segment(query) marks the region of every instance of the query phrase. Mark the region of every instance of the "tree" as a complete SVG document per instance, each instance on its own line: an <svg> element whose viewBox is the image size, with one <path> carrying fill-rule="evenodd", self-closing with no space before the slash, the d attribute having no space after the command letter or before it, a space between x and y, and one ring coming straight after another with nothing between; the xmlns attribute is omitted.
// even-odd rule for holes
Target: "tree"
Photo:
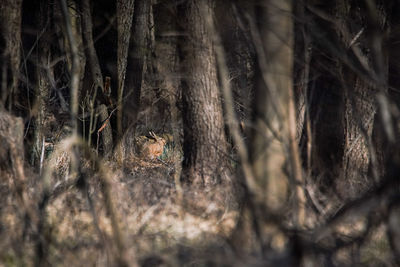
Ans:
<svg viewBox="0 0 400 267"><path fill-rule="evenodd" d="M297 220L301 225L304 220L304 211L305 197L302 188L302 173L296 139L296 130L293 88L293 22L290 15L292 11L291 1L271 1L259 1L255 6L256 23L253 27L253 37L256 48L258 65L256 69L255 79L255 94L253 116L252 120L254 127L250 142L250 158L256 181L265 193L263 198L267 206L276 211L286 202L288 186L288 177L284 167L288 165L290 175L293 179L293 190L296 194L298 206Z"/></svg>
<svg viewBox="0 0 400 267"><path fill-rule="evenodd" d="M118 81L118 103L117 122L117 126L118 136L121 137L122 135L122 118L123 96L125 80L127 62L129 45L130 41L131 32L132 20L134 9L134 0L117 0L118 36L118 53L117 57Z"/></svg>
<svg viewBox="0 0 400 267"><path fill-rule="evenodd" d="M213 0L187 0L178 6L179 26L182 32L179 42L179 54L181 62L182 88L184 140L183 145L184 158L182 176L185 181L200 185L210 186L224 180L223 176L227 167L227 144L224 131L224 124L222 112L221 99L219 94L216 65L212 41L209 30L206 24L206 16L213 16Z"/></svg>
<svg viewBox="0 0 400 267"><path fill-rule="evenodd" d="M11 107L17 103L15 97L18 92L19 78L20 56L21 40L22 0L13 1L13 0L2 1L0 5L0 29L4 43L2 55L2 66L1 101L0 106L5 107L7 100L8 102L8 109L11 110ZM12 77L7 77L9 72ZM12 84L7 84L9 79Z"/></svg>
<svg viewBox="0 0 400 267"><path fill-rule="evenodd" d="M41 151L44 145L46 135L45 130L45 124L46 116L48 112L46 104L49 98L51 86L50 75L52 75L51 70L49 66L51 58L51 50L50 46L51 40L50 33L52 22L52 18L50 15L50 7L47 0L39 1L39 10L37 17L38 25L45 31L38 41L38 59L36 69L37 84L36 87L36 101L38 109L37 111L35 123L34 145L32 153L32 162L33 164L39 160Z"/></svg>
<svg viewBox="0 0 400 267"><path fill-rule="evenodd" d="M106 92L106 90L100 65L96 50L94 45L93 34L93 27L90 2L89 0L82 0L81 7L83 15L82 24L84 31L84 39L86 47L87 47L86 52L88 58L92 84L92 89L94 87L92 99L89 100L89 110L93 113L95 110L100 119L100 123L98 127L102 129L102 133L103 156L108 157L112 151L113 144L112 131L109 121L107 108L105 104L100 102L99 99L104 99L109 96L110 92ZM96 126L91 124L89 130L89 134L90 135ZM102 98L98 95L106 96ZM89 141L92 138L89 136ZM90 120L91 123L94 120Z"/></svg>
<svg viewBox="0 0 400 267"><path fill-rule="evenodd" d="M311 71L311 77L315 77L314 81L308 86L308 98L310 102L310 116L313 135L308 137L312 139L313 152L311 156L314 177L324 177L322 183L325 188L333 186L340 197L346 199L351 199L370 189L380 179L382 159L375 152L380 150L380 143L372 143L372 137L375 118L378 111L376 96L379 91L386 91L385 87L387 76L387 56L383 53L384 39L382 35L387 29L387 18L386 9L382 3L375 9L362 4L344 0L333 3L320 2L314 5L312 10L314 18L310 31L312 40L314 45L311 63L314 67Z"/></svg>
<svg viewBox="0 0 400 267"><path fill-rule="evenodd" d="M128 127L136 123L137 118L139 111L143 77L144 73L146 56L148 52L147 47L147 40L149 29L149 21L151 1L149 0L135 0L132 27L133 32L131 41L132 45L130 46L127 65L126 73L125 86L126 100L124 121Z"/></svg>

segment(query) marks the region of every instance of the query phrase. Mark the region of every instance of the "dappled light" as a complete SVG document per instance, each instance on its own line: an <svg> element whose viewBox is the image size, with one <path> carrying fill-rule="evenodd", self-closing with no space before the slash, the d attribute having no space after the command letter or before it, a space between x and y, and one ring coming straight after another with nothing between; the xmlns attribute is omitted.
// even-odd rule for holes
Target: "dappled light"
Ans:
<svg viewBox="0 0 400 267"><path fill-rule="evenodd" d="M115 1L73 0L2 0L0 7L0 266L331 266L398 266L400 262L400 204L399 200L400 148L400 48L400 3L391 0L351 1L272 0L236 1L199 0L119 0Z"/></svg>

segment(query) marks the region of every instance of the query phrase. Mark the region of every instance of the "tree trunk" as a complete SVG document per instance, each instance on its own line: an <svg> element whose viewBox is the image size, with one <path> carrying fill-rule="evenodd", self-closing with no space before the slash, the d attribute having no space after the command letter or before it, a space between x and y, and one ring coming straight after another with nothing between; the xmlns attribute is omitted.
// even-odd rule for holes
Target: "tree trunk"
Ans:
<svg viewBox="0 0 400 267"><path fill-rule="evenodd" d="M83 32L82 25L82 21L86 19L86 15L79 11L79 1L70 0L68 3L72 26L72 31L76 41L78 50L79 70L79 80L78 95L78 99L80 99L82 89L83 85L83 81L85 74L86 57L85 54L84 36L87 36Z"/></svg>
<svg viewBox="0 0 400 267"><path fill-rule="evenodd" d="M134 9L134 0L118 0L117 3L118 45L117 59L118 79L118 103L117 122L117 126L118 138L122 137L122 121L123 99L124 88L126 71L128 54L131 32L132 20Z"/></svg>
<svg viewBox="0 0 400 267"><path fill-rule="evenodd" d="M338 10L342 15L343 25L348 28L351 34L356 35L364 26L365 30L365 35L360 37L360 42L353 44L363 51L369 51L362 54L370 70L377 77L378 82L374 84L365 80L344 68L343 75L345 90L345 121L344 119L345 146L343 162L343 174L339 177L344 180L338 182L338 190L344 198L353 198L369 190L379 179L379 170L382 168L376 164L383 161L377 159L376 151L380 151L379 143L373 143L372 138L375 115L378 110L376 99L377 91L386 92L387 88L379 88L381 85L377 83L387 84L388 70L388 61L387 56L383 51L383 33L387 28L387 15L383 4L376 6L371 11L364 7L358 8L351 3L344 1L342 8ZM361 25L351 31L354 24ZM352 22L346 19L346 18L353 18ZM343 41L348 43L348 39Z"/></svg>
<svg viewBox="0 0 400 267"><path fill-rule="evenodd" d="M51 87L51 83L49 78L51 55L50 45L51 41L49 32L52 24L50 8L49 4L47 0L43 0L39 2L39 12L37 20L40 30L45 30L42 36L38 41L38 64L36 68L37 85L36 94L37 112L35 120L35 128L32 164L38 163L46 136L45 129L45 121L48 110L47 105Z"/></svg>
<svg viewBox="0 0 400 267"><path fill-rule="evenodd" d="M311 42L309 34L307 32L307 19L305 9L305 0L300 0L294 2L294 15L296 19L294 23L294 39L295 37L294 46L294 71L293 75L294 83L294 94L296 106L297 128L297 139L300 140L308 120L309 110L307 110L307 91L310 80L310 61L312 50Z"/></svg>
<svg viewBox="0 0 400 267"><path fill-rule="evenodd" d="M290 16L292 7L290 1L263 1L260 5L256 5L257 23L257 29L253 29L253 36L256 46L258 65L256 72L255 106L253 112L253 121L254 129L252 135L250 147L250 158L256 179L264 194L264 202L270 208L274 210L281 208L286 201L287 196L288 178L284 170L285 166L286 150L289 145L289 109L291 98L292 83L293 39L293 23Z"/></svg>
<svg viewBox="0 0 400 267"><path fill-rule="evenodd" d="M19 81L20 56L21 46L21 22L22 0L4 0L0 5L0 30L2 34L4 45L4 49L2 53L2 68L1 99L0 106L5 107L7 100L8 102L8 108L10 111L15 101L14 97L17 93ZM9 72L13 77L7 78ZM9 79L12 84L7 84Z"/></svg>
<svg viewBox="0 0 400 267"><path fill-rule="evenodd" d="M103 78L98 58L94 44L93 37L93 31L92 18L91 13L90 0L82 0L82 10L83 16L82 23L84 32L83 33L86 49L87 54L90 67L90 71L92 76L93 87L95 91L94 96L96 97L97 94L104 93Z"/></svg>
<svg viewBox="0 0 400 267"><path fill-rule="evenodd" d="M126 126L133 126L136 122L140 106L141 90L146 56L148 52L147 47L147 39L149 28L149 21L151 0L136 0L135 3L133 18L133 32L132 45L129 50L129 54L126 73L127 73L125 82L126 104L124 109Z"/></svg>
<svg viewBox="0 0 400 267"><path fill-rule="evenodd" d="M370 189L381 174L382 167L378 166L383 161L376 152L381 150L379 142L372 143L373 126L377 111L376 96L378 89L378 84L367 80L364 73L368 72L370 77L387 80L387 58L382 52L383 39L381 32L385 30L385 14L380 11L376 14L380 21L378 26L380 34L376 40L371 40L371 26L367 15L368 11L365 7L349 1L344 0L336 3L321 2L314 7L337 19L333 22L315 17L312 28L309 32L313 34L312 38L315 45L311 65L315 65L310 77L317 77L309 87L310 113L313 136L313 177L322 177L320 183L324 189L335 188L335 192L342 199L351 199ZM380 53L381 68L374 68L377 63L373 51L377 46ZM385 87L378 90L386 91Z"/></svg>
<svg viewBox="0 0 400 267"><path fill-rule="evenodd" d="M67 40L70 54L71 65L69 70L70 76L70 80L69 84L70 90L70 108L72 131L72 136L77 137L78 135L78 109L79 105L78 100L78 96L80 83L81 71L82 71L79 56L79 41L77 40L76 27L77 25L75 19L71 20L70 7L69 9L66 0L59 0L61 10L64 21L64 39ZM74 167L71 168L74 170ZM72 11L75 12L75 10Z"/></svg>
<svg viewBox="0 0 400 267"><path fill-rule="evenodd" d="M83 82L85 71L86 59L84 46L83 42L82 21L82 12L80 11L80 7L75 0L68 0L67 3L69 18L71 22L71 33L75 41L77 48L77 52L78 66L77 71L79 80L77 96L80 98ZM72 52L67 36L67 29L63 20L61 6L58 1L53 4L53 11L54 23L62 32L62 36L60 42L60 49L65 50L66 56L66 60L69 68L71 69L73 62L72 56Z"/></svg>
<svg viewBox="0 0 400 267"><path fill-rule="evenodd" d="M90 0L82 0L82 6L83 18L82 23L84 31L84 34L83 34L86 46L86 50L90 67L90 71L93 84L94 91L89 108L95 110L99 113L101 121L105 121L108 116L107 106L102 103L97 99L106 99L106 97L109 92L105 92L104 85L103 77L93 39L93 29L91 11ZM102 134L103 145L104 151L104 155L107 156L112 149L113 144L112 139L112 131L111 126L108 121L104 126L105 128ZM93 128L97 125L90 125L90 131L92 131L92 126ZM96 109L95 105L99 105Z"/></svg>
<svg viewBox="0 0 400 267"><path fill-rule="evenodd" d="M155 54L153 59L157 75L156 82L160 92L160 96L166 100L166 110L158 105L161 118L165 124L169 124L173 135L173 139L175 146L174 166L175 170L174 175L174 180L179 195L180 193L180 182L182 165L180 155L178 151L182 144L181 140L182 118L178 105L181 99L180 97L181 93L178 79L176 78L176 74L179 70L177 51L177 35L171 34L177 30L176 20L177 10L174 2L165 2L153 6L153 16L156 18L154 27L155 37Z"/></svg>
<svg viewBox="0 0 400 267"><path fill-rule="evenodd" d="M188 0L178 7L178 17L181 18L182 36L179 41L179 51L181 59L182 88L184 140L183 146L184 158L182 174L184 181L199 185L211 186L221 181L221 177L226 167L226 161L227 143L225 137L221 102L218 87L216 65L211 37L206 22L206 16L212 16L213 11L212 0Z"/></svg>
<svg viewBox="0 0 400 267"><path fill-rule="evenodd" d="M112 130L110 124L109 116L108 111L106 105L102 104L97 108L97 112L99 115L100 122L98 126L99 127L98 131L98 135L101 134L102 139L103 157L107 159L111 156L112 149L113 147ZM99 140L96 141L99 142Z"/></svg>
<svg viewBox="0 0 400 267"><path fill-rule="evenodd" d="M221 37L226 55L227 66L229 71L236 112L243 130L249 125L251 116L251 103L254 97L253 85L254 79L254 64L255 53L249 27L245 19L240 16L253 8L251 1L237 1L233 4L231 1L216 1L215 22L218 31ZM242 132L246 135L246 130ZM242 26L241 23L246 23Z"/></svg>

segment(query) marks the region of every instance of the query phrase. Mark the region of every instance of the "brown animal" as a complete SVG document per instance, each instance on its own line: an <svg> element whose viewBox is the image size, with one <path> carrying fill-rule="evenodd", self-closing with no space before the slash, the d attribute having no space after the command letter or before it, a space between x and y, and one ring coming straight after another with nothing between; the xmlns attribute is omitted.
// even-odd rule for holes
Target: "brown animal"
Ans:
<svg viewBox="0 0 400 267"><path fill-rule="evenodd" d="M136 144L138 153L140 157L146 159L153 160L162 155L166 141L164 138L157 136L153 131L149 132L150 136L150 138L143 136L138 137L136 140Z"/></svg>

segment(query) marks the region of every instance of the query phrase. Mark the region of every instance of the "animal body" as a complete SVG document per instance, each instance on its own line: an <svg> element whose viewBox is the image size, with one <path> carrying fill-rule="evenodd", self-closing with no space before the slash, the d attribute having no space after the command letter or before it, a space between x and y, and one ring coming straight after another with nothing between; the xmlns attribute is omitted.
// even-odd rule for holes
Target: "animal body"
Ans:
<svg viewBox="0 0 400 267"><path fill-rule="evenodd" d="M166 141L165 139L161 137L156 135L153 131L149 132L150 136L151 137L141 136L137 138L136 139L136 143L137 151L140 157L144 159L153 160L162 155Z"/></svg>

